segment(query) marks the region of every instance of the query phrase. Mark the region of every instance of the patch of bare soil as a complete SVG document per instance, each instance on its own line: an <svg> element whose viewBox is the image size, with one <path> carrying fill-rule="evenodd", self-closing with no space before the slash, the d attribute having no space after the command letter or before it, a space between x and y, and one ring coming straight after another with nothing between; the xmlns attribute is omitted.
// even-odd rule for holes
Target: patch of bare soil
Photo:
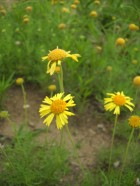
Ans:
<svg viewBox="0 0 140 186"><path fill-rule="evenodd" d="M90 103L82 114L78 114L70 120L69 128L71 132L74 141L78 147L79 155L84 165L90 167L95 166L96 158L97 153L102 146L107 148L110 143L110 134L108 131L107 123L104 122L99 112L97 112L96 105ZM31 130L35 130L46 129L46 125L43 124L42 119L40 119L38 110L42 101L46 95L40 91L38 87L27 85L29 86L25 86L26 91L27 95L27 100L29 107L28 109L29 127ZM9 112L11 120L15 123L18 128L23 122L24 116L23 101L23 97L21 89L17 86L10 89L7 94L7 98L5 102L5 109ZM60 131L56 129L55 124L51 124L47 134L44 132L40 133L38 140L42 143L46 140L46 135L48 135L47 139L51 141L58 139L59 142L60 138ZM0 120L0 136L5 136L7 139L13 135L11 124L6 121ZM67 134L65 130L64 135L64 140L68 148L72 148L71 142L70 142ZM77 162L72 162L75 167Z"/></svg>

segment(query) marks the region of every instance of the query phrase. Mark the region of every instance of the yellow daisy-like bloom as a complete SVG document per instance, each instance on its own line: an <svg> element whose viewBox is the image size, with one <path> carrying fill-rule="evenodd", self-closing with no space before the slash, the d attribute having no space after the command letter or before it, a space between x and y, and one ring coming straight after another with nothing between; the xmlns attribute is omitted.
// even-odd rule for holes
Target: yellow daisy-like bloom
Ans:
<svg viewBox="0 0 140 186"><path fill-rule="evenodd" d="M128 121L129 121L130 126L134 128L140 127L140 117L136 115L134 115L130 117Z"/></svg>
<svg viewBox="0 0 140 186"><path fill-rule="evenodd" d="M105 103L104 107L106 111L113 111L114 109L114 114L119 115L120 113L120 108L123 106L127 107L130 111L133 111L134 104L130 101L133 100L129 97L125 96L123 92L118 92L116 93L107 93L108 96L112 96L109 98L105 98L104 101L104 105Z"/></svg>
<svg viewBox="0 0 140 186"><path fill-rule="evenodd" d="M63 98L64 93L59 93L50 98L46 96L43 102L46 104L41 104L41 107L39 111L40 113L41 118L47 115L48 115L44 121L43 124L44 122L47 126L51 126L50 125L53 120L55 116L56 119L56 124L58 129L61 129L64 125L68 123L68 116L71 116L75 114L71 112L70 112L68 107L72 107L76 105L75 104L73 100L73 98L70 93L64 97Z"/></svg>
<svg viewBox="0 0 140 186"><path fill-rule="evenodd" d="M50 73L51 76L55 71L57 65L61 65L62 60L63 60L68 57L72 58L74 61L78 62L78 59L77 58L81 56L78 54L70 54L70 51L68 51L68 52L62 49L59 49L57 46L57 48L49 52L50 53L46 56L42 57L42 61L47 60L49 61L47 67L47 73Z"/></svg>

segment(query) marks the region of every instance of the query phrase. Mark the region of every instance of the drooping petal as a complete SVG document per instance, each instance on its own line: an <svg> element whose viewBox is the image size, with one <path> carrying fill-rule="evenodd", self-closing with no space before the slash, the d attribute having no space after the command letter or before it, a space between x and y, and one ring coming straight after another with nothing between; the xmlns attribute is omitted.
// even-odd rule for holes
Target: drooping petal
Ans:
<svg viewBox="0 0 140 186"><path fill-rule="evenodd" d="M48 56L44 56L43 58L42 56L42 61L46 60L47 58L48 60Z"/></svg>

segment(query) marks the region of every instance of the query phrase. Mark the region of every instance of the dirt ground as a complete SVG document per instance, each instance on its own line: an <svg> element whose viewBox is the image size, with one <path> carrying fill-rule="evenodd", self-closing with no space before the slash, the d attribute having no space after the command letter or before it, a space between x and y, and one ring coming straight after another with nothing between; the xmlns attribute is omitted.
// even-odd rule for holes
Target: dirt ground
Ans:
<svg viewBox="0 0 140 186"><path fill-rule="evenodd" d="M105 147L108 148L110 144L110 140L111 134L108 128L109 124L103 121L103 114L97 112L97 102L95 105L93 101L93 104L88 105L83 114L76 114L70 121L69 128L71 132L73 139L75 143L78 147L79 155L82 161L86 166L90 167L95 165L96 160L96 156L101 147ZM42 101L46 95L40 91L38 87L29 85L25 87L27 95L27 102L29 106L28 110L29 126L30 130L46 129L47 126L42 123L43 119L40 119L38 110ZM23 121L24 116L23 101L23 97L21 89L19 86L15 86L8 91L5 102L5 109L9 112L11 120L16 123L17 128ZM7 138L12 137L13 134L11 124L6 121L0 120L0 138ZM60 139L60 131L56 128L55 124L51 124L49 128L48 135L48 140L55 140L56 138ZM46 138L46 133L42 132L39 136L38 140L42 143ZM67 133L64 133L64 137L66 142L67 147L71 148L71 144L68 137Z"/></svg>

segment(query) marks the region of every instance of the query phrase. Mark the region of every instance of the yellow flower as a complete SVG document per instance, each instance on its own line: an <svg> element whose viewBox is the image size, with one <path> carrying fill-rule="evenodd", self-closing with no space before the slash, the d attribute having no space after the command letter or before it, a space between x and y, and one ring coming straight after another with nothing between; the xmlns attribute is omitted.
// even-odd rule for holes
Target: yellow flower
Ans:
<svg viewBox="0 0 140 186"><path fill-rule="evenodd" d="M29 18L28 17L24 17L26 18L23 18L23 21L26 25L29 21Z"/></svg>
<svg viewBox="0 0 140 186"><path fill-rule="evenodd" d="M136 86L140 87L140 76L135 76L133 80L133 84Z"/></svg>
<svg viewBox="0 0 140 186"><path fill-rule="evenodd" d="M133 24L129 24L129 28L131 31L135 31L139 30L139 27L136 25L132 23Z"/></svg>
<svg viewBox="0 0 140 186"><path fill-rule="evenodd" d="M19 85L23 84L24 83L24 79L22 78L17 78L16 80L16 84Z"/></svg>
<svg viewBox="0 0 140 186"><path fill-rule="evenodd" d="M0 12L4 17L7 13L5 9L1 9Z"/></svg>
<svg viewBox="0 0 140 186"><path fill-rule="evenodd" d="M65 29L66 28L66 24L62 23L61 22L58 26L59 29Z"/></svg>
<svg viewBox="0 0 140 186"><path fill-rule="evenodd" d="M107 93L108 96L112 96L109 98L105 98L104 101L104 105L105 103L104 107L106 111L113 111L114 109L114 114L119 115L120 113L120 108L123 106L127 107L130 111L133 111L134 104L130 101L133 100L129 97L125 96L123 92L118 92L116 93Z"/></svg>
<svg viewBox="0 0 140 186"><path fill-rule="evenodd" d="M60 65L61 65L61 63L65 58L69 57L73 59L74 61L78 62L78 59L77 58L81 56L78 54L70 54L70 51L68 51L68 52L62 49L59 49L57 46L57 48L49 52L50 53L46 56L42 57L42 61L46 60L47 59L49 61L47 67L47 73L50 73L51 76L55 71L57 64Z"/></svg>
<svg viewBox="0 0 140 186"><path fill-rule="evenodd" d="M52 84L48 86L48 89L51 91L55 91L56 89L56 85Z"/></svg>
<svg viewBox="0 0 140 186"><path fill-rule="evenodd" d="M61 11L65 13L70 13L70 10L68 8L64 7L63 7Z"/></svg>
<svg viewBox="0 0 140 186"><path fill-rule="evenodd" d="M110 72L111 70L112 72L112 66L107 66L106 69L106 71Z"/></svg>
<svg viewBox="0 0 140 186"><path fill-rule="evenodd" d="M97 17L98 15L96 11L91 11L89 15L92 17Z"/></svg>
<svg viewBox="0 0 140 186"><path fill-rule="evenodd" d="M118 38L116 41L116 45L124 46L126 41L124 41L126 40L122 38Z"/></svg>
<svg viewBox="0 0 140 186"><path fill-rule="evenodd" d="M136 59L132 60L133 65L134 64L137 64L138 62L138 60L134 60Z"/></svg>
<svg viewBox="0 0 140 186"><path fill-rule="evenodd" d="M73 4L72 3L70 7L73 9L76 9L77 7L77 5Z"/></svg>
<svg viewBox="0 0 140 186"><path fill-rule="evenodd" d="M78 0L74 0L74 4L80 4L80 1Z"/></svg>
<svg viewBox="0 0 140 186"><path fill-rule="evenodd" d="M134 115L130 117L128 121L129 121L130 126L134 128L139 127L140 127L140 117L135 115Z"/></svg>
<svg viewBox="0 0 140 186"><path fill-rule="evenodd" d="M94 3L94 4L99 5L100 5L100 1L99 0L95 0Z"/></svg>
<svg viewBox="0 0 140 186"><path fill-rule="evenodd" d="M44 122L47 126L51 126L50 125L53 120L55 116L56 119L56 125L58 129L61 129L64 125L68 123L68 116L71 116L75 114L71 112L70 112L68 107L72 107L76 105L75 104L73 100L73 98L70 93L64 97L63 98L64 93L59 93L50 98L46 96L43 102L46 104L41 104L41 108L39 110L41 118L47 115L48 115L44 121L43 124Z"/></svg>
<svg viewBox="0 0 140 186"><path fill-rule="evenodd" d="M32 6L27 6L26 9L27 12L31 12L32 10Z"/></svg>

